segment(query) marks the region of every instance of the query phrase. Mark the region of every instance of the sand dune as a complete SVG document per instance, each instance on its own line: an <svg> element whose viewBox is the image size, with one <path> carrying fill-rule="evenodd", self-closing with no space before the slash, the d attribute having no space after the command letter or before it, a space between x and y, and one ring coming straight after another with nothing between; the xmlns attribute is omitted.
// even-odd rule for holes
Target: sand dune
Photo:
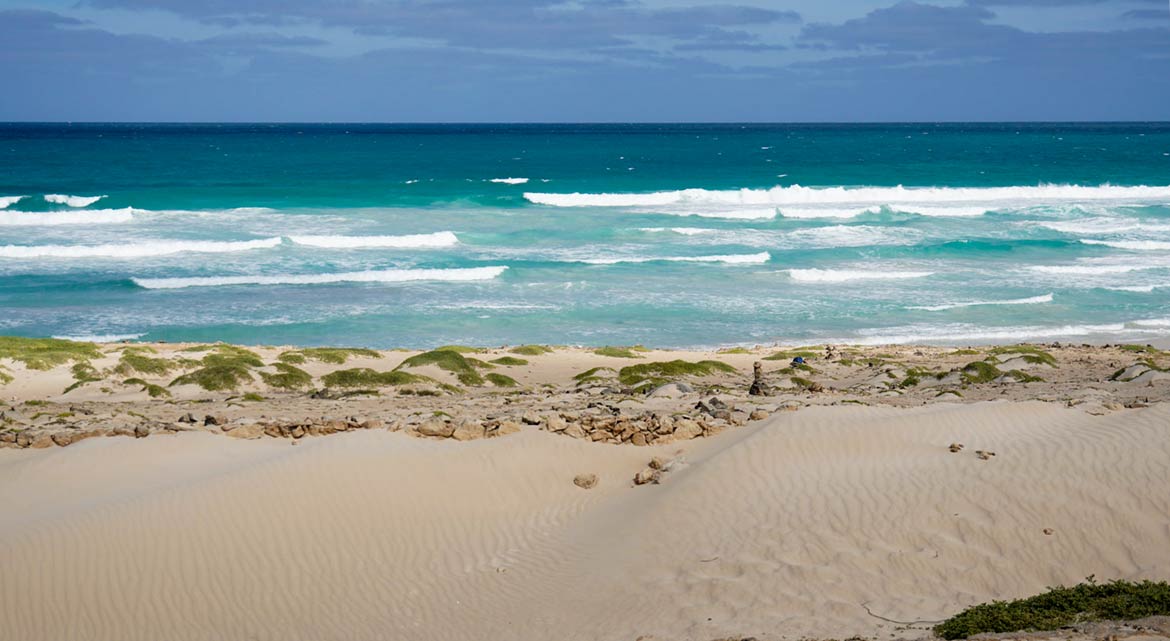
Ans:
<svg viewBox="0 0 1170 641"><path fill-rule="evenodd" d="M385 432L358 432L290 443L276 438L241 442L200 433L145 439L92 439L69 447L34 451L0 450L0 639L284 639L636 639L707 639L736 634L773 638L920 635L866 613L900 621L941 619L974 602L1020 596L1084 578L1165 578L1170 572L1170 405L1097 416L1042 403L983 403L902 409L849 407L808 408L700 441L646 448L594 444L535 431L472 443L436 442ZM632 487L629 479L654 455L679 457L661 485ZM572 484L581 472L599 473L601 484L588 492ZM975 457L976 448L997 452L989 461ZM946 450L952 441L966 444L959 454Z"/></svg>

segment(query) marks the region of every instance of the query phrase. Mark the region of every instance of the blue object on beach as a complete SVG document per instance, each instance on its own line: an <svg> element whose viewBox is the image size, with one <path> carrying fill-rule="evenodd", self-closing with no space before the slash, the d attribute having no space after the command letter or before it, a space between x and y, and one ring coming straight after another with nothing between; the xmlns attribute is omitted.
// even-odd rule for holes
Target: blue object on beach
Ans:
<svg viewBox="0 0 1170 641"><path fill-rule="evenodd" d="M801 365L805 364L805 360L801 357L797 356L799 357L795 357L792 361L792 365Z"/></svg>

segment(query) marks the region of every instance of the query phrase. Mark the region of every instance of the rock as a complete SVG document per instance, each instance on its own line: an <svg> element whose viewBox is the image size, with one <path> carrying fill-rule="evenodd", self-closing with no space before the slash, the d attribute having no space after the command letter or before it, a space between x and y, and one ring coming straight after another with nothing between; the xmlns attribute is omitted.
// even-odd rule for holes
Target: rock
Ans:
<svg viewBox="0 0 1170 641"><path fill-rule="evenodd" d="M982 460L989 460L996 455L995 452L982 450L976 450L975 453L978 458Z"/></svg>
<svg viewBox="0 0 1170 641"><path fill-rule="evenodd" d="M1043 528L1042 533L1045 535L1050 536L1054 534L1054 530L1051 528Z"/></svg>
<svg viewBox="0 0 1170 641"><path fill-rule="evenodd" d="M550 415L546 422L547 431L558 432L562 432L566 430L569 425L567 421L557 414Z"/></svg>
<svg viewBox="0 0 1170 641"><path fill-rule="evenodd" d="M631 443L636 446L646 446L649 442L645 432L639 431L634 433L630 439Z"/></svg>
<svg viewBox="0 0 1170 641"><path fill-rule="evenodd" d="M144 424L140 424L134 427L134 436L137 438L145 438L151 434L151 430Z"/></svg>
<svg viewBox="0 0 1170 641"><path fill-rule="evenodd" d="M964 445L960 443L952 443L948 448L951 453L957 453L961 451L964 447Z"/></svg>
<svg viewBox="0 0 1170 641"><path fill-rule="evenodd" d="M664 398L675 399L680 398L694 391L692 387L683 382L675 382L662 385L651 391L648 396L655 398Z"/></svg>
<svg viewBox="0 0 1170 641"><path fill-rule="evenodd" d="M703 430L699 424L689 419L681 418L675 421L675 429L673 433L674 437L679 440L688 440L703 435Z"/></svg>
<svg viewBox="0 0 1170 641"><path fill-rule="evenodd" d="M597 474L581 474L574 477L573 482L576 486L586 490L591 489L597 485L599 481Z"/></svg>
<svg viewBox="0 0 1170 641"><path fill-rule="evenodd" d="M449 423L436 419L430 419L414 428L421 435L426 436L448 438L454 433L455 427Z"/></svg>
<svg viewBox="0 0 1170 641"><path fill-rule="evenodd" d="M18 447L22 448L26 448L30 446L33 440L33 436L26 432L21 432L16 435L15 443Z"/></svg>
<svg viewBox="0 0 1170 641"><path fill-rule="evenodd" d="M205 416L204 421L204 425L209 426L222 426L228 424L228 420L224 416L220 415L209 415L211 414Z"/></svg>
<svg viewBox="0 0 1170 641"><path fill-rule="evenodd" d="M477 421L466 420L460 422L451 434L451 438L460 441L467 441L485 438L485 430L483 425Z"/></svg>
<svg viewBox="0 0 1170 641"><path fill-rule="evenodd" d="M524 424L533 425L539 425L544 422L543 419L534 412L529 411L522 414L521 420Z"/></svg>
<svg viewBox="0 0 1170 641"><path fill-rule="evenodd" d="M647 467L635 475L634 480L635 485L639 486L652 483L655 484L659 483L661 479L661 471Z"/></svg>
<svg viewBox="0 0 1170 641"><path fill-rule="evenodd" d="M35 449L42 449L50 447L55 444L52 438L47 433L40 433L35 436L28 447Z"/></svg>
<svg viewBox="0 0 1170 641"><path fill-rule="evenodd" d="M647 465L651 469L661 471L667 471L671 464L671 462L660 457L653 457Z"/></svg>
<svg viewBox="0 0 1170 641"><path fill-rule="evenodd" d="M766 396L770 394L770 390L765 380L761 361L756 361L753 365L753 381L749 389L749 395L756 396Z"/></svg>
<svg viewBox="0 0 1170 641"><path fill-rule="evenodd" d="M571 423L563 432L564 434L571 437L581 439L588 437L589 435L583 427L578 423Z"/></svg>
<svg viewBox="0 0 1170 641"><path fill-rule="evenodd" d="M765 410L760 409L756 409L751 412L749 416L749 420L754 421L758 421L766 419L771 415Z"/></svg>
<svg viewBox="0 0 1170 641"><path fill-rule="evenodd" d="M225 432L227 436L239 439L256 439L264 435L264 426L259 423L252 423L250 424L238 425L230 431Z"/></svg>
<svg viewBox="0 0 1170 641"><path fill-rule="evenodd" d="M675 429L675 421L671 416L663 414L657 417L658 426L655 431L660 435L664 435L673 433Z"/></svg>
<svg viewBox="0 0 1170 641"><path fill-rule="evenodd" d="M729 406L727 404L717 397L711 397L707 402L708 406L715 410L720 410L729 409Z"/></svg>
<svg viewBox="0 0 1170 641"><path fill-rule="evenodd" d="M790 400L791 401L786 401L779 406L779 411L797 411L804 405L798 401Z"/></svg>
<svg viewBox="0 0 1170 641"><path fill-rule="evenodd" d="M361 429L381 429L386 425L381 419L369 419L358 424Z"/></svg>
<svg viewBox="0 0 1170 641"><path fill-rule="evenodd" d="M500 422L497 428L492 432L491 436L496 437L517 433L522 431L522 427L519 422L508 420Z"/></svg>

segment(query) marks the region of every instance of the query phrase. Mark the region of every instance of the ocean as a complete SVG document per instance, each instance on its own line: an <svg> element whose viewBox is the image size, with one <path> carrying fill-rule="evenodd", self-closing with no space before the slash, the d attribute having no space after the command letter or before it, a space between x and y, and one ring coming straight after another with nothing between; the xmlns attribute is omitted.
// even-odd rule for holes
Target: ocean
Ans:
<svg viewBox="0 0 1170 641"><path fill-rule="evenodd" d="M495 345L526 343L690 347L837 342L970 344L1025 341L1145 342L1170 337L1170 124L1003 124L757 125L0 124L0 334L113 340L220 341L249 344L426 347L449 343Z"/></svg>

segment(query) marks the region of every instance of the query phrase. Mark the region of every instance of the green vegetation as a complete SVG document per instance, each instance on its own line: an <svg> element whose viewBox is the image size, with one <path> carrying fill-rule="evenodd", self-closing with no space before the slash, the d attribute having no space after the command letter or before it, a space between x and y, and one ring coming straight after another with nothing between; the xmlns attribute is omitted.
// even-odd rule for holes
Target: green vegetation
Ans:
<svg viewBox="0 0 1170 641"><path fill-rule="evenodd" d="M554 349L550 347L541 345L521 345L511 349L510 352L514 354L532 356L537 356L548 353L552 353Z"/></svg>
<svg viewBox="0 0 1170 641"><path fill-rule="evenodd" d="M731 348L726 348L718 350L718 354L752 354L751 350L743 347L733 347Z"/></svg>
<svg viewBox="0 0 1170 641"><path fill-rule="evenodd" d="M437 384L435 380L429 377L409 373L396 370L385 372L381 372L367 368L357 368L336 371L321 377L322 382L328 387L351 388L370 388L416 384L424 383Z"/></svg>
<svg viewBox="0 0 1170 641"><path fill-rule="evenodd" d="M63 393L68 393L88 383L101 381L103 378L100 374L88 361L75 363L71 369L75 382L66 388Z"/></svg>
<svg viewBox="0 0 1170 641"><path fill-rule="evenodd" d="M577 385L579 386L591 383L599 383L612 381L612 376L616 376L617 371L609 367L595 367L573 376L573 380L577 381ZM603 372L611 376L602 375Z"/></svg>
<svg viewBox="0 0 1170 641"><path fill-rule="evenodd" d="M483 348L459 345L447 345L435 348L433 351L450 351L462 354L467 354L482 353L488 350Z"/></svg>
<svg viewBox="0 0 1170 641"><path fill-rule="evenodd" d="M763 360L776 361L782 361L791 360L798 357L806 359L817 358L819 354L806 348L797 348L796 350L786 351L779 351L769 356L763 358Z"/></svg>
<svg viewBox="0 0 1170 641"><path fill-rule="evenodd" d="M625 367L618 372L618 378L622 384L632 386L646 382L651 382L655 384L664 383L686 376L705 376L718 372L733 373L737 371L734 367L718 361L706 360L693 363L681 360L654 362Z"/></svg>
<svg viewBox="0 0 1170 641"><path fill-rule="evenodd" d="M507 356L495 359L489 362L499 365L509 367L529 365L529 361L523 359Z"/></svg>
<svg viewBox="0 0 1170 641"><path fill-rule="evenodd" d="M153 398L164 397L171 397L170 392L162 386L150 383L140 378L130 378L123 381L123 385L134 386L141 386L143 391Z"/></svg>
<svg viewBox="0 0 1170 641"><path fill-rule="evenodd" d="M512 378L503 374L497 373L489 373L485 376L487 380L497 387L514 387L518 386L518 382Z"/></svg>
<svg viewBox="0 0 1170 641"><path fill-rule="evenodd" d="M978 355L982 352L974 349L957 349L947 354L952 356L965 355Z"/></svg>
<svg viewBox="0 0 1170 641"><path fill-rule="evenodd" d="M959 391L955 390L944 390L939 392L935 396L936 399L944 395L948 395L949 394L961 398L964 396Z"/></svg>
<svg viewBox="0 0 1170 641"><path fill-rule="evenodd" d="M1027 363L1044 364L1055 367L1057 362L1054 357L1049 353L1034 346L1028 345L1016 345L1014 346L1005 346L993 348L989 353L995 355L1015 355L1022 356Z"/></svg>
<svg viewBox="0 0 1170 641"><path fill-rule="evenodd" d="M1150 345L1123 344L1118 346L1118 348L1124 351L1140 353L1145 353L1157 355L1162 353L1162 351Z"/></svg>
<svg viewBox="0 0 1170 641"><path fill-rule="evenodd" d="M1029 374L1020 370L1011 370L1006 373L1006 375L1014 379L1018 382L1026 383L1037 382L1042 382L1045 380L1041 377Z"/></svg>
<svg viewBox="0 0 1170 641"><path fill-rule="evenodd" d="M266 400L264 397L259 394L252 392L248 392L243 395L242 400L250 402L260 402Z"/></svg>
<svg viewBox="0 0 1170 641"><path fill-rule="evenodd" d="M260 372L261 377L268 386L275 388L289 390L305 389L311 386L313 378L310 374L286 362L278 362L271 365L278 371L274 373Z"/></svg>
<svg viewBox="0 0 1170 641"><path fill-rule="evenodd" d="M114 372L124 376L136 373L151 375L164 375L170 372L176 365L173 361L163 358L156 358L145 355L155 351L148 347L128 347L123 350L118 365L114 367Z"/></svg>
<svg viewBox="0 0 1170 641"><path fill-rule="evenodd" d="M496 367L488 362L472 357L465 357L465 360L472 366L478 369L493 369Z"/></svg>
<svg viewBox="0 0 1170 641"><path fill-rule="evenodd" d="M344 364L351 358L360 357L381 358L381 354L374 350L362 348L304 348L283 352L277 359L283 362L294 365L304 364L307 360L311 360L333 364Z"/></svg>
<svg viewBox="0 0 1170 641"><path fill-rule="evenodd" d="M419 354L406 359L396 369L420 367L428 365L434 365L441 369L453 373L462 384L472 386L479 386L484 384L484 379L475 369L468 359L458 352L447 349L441 349Z"/></svg>
<svg viewBox="0 0 1170 641"><path fill-rule="evenodd" d="M897 386L903 389L916 386L920 383L922 379L931 376L937 376L936 373L925 368L911 367L906 370L906 377Z"/></svg>
<svg viewBox="0 0 1170 641"><path fill-rule="evenodd" d="M808 379L796 376L792 376L789 380L803 390L812 391L816 391L822 387L817 383Z"/></svg>
<svg viewBox="0 0 1170 641"><path fill-rule="evenodd" d="M209 391L236 390L240 385L253 381L252 369L265 366L263 362L256 353L244 348L220 343L208 346L196 346L203 349L188 348L183 351L209 351L198 363L200 368L176 378L168 385L172 387L178 385L193 384Z"/></svg>
<svg viewBox="0 0 1170 641"><path fill-rule="evenodd" d="M592 353L602 356L617 358L638 359L642 357L638 354L634 352L639 351L634 347L621 347L605 346L607 347L595 348Z"/></svg>
<svg viewBox="0 0 1170 641"><path fill-rule="evenodd" d="M9 374L7 369L0 365L0 386L12 382L15 378L10 374Z"/></svg>
<svg viewBox="0 0 1170 641"><path fill-rule="evenodd" d="M979 384L992 382L1004 374L992 364L985 361L974 361L964 366L961 370L961 378L964 383L969 384Z"/></svg>
<svg viewBox="0 0 1170 641"><path fill-rule="evenodd" d="M1019 631L1043 631L1056 630L1072 624L1106 620L1129 620L1160 615L1170 615L1170 583L1145 581L1140 582L1118 581L1098 585L1090 576L1085 582L1069 588L1059 586L1037 596L1011 601L997 601L969 608L936 626L933 631L945 640L962 639L981 633L1003 633Z"/></svg>
<svg viewBox="0 0 1170 641"><path fill-rule="evenodd" d="M6 358L22 362L27 368L37 370L48 370L68 362L82 362L102 357L102 355L96 344L55 339L45 339L14 337L0 337L0 359Z"/></svg>

